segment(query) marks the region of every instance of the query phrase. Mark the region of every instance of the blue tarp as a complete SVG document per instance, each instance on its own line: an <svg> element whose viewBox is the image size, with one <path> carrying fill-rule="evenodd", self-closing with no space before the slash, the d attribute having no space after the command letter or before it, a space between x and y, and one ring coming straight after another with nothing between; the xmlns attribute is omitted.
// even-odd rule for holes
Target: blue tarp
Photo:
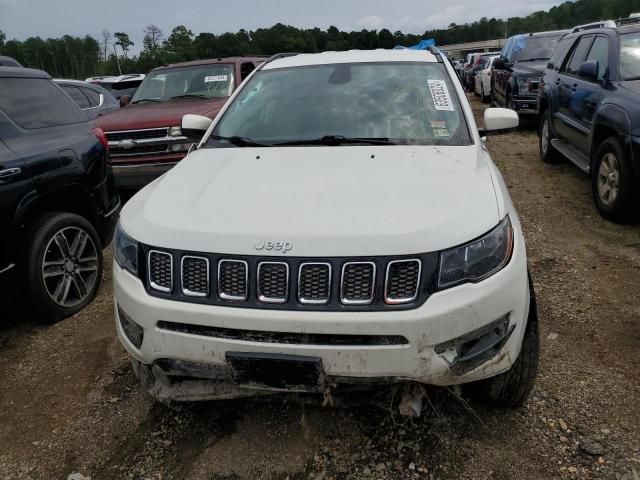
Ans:
<svg viewBox="0 0 640 480"><path fill-rule="evenodd" d="M403 49L422 50L426 50L431 46L435 46L435 41L432 37L431 39L423 40L422 40L416 45L408 47L403 46L399 45L393 48L396 49Z"/></svg>

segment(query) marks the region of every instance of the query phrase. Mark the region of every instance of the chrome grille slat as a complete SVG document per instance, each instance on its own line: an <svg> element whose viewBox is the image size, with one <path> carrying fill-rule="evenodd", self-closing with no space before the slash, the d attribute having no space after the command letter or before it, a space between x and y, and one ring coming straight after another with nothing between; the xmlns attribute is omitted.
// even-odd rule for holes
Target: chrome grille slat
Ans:
<svg viewBox="0 0 640 480"><path fill-rule="evenodd" d="M209 260L204 257L186 255L181 258L181 271L182 291L184 295L195 297L205 297L209 295Z"/></svg>
<svg viewBox="0 0 640 480"><path fill-rule="evenodd" d="M248 299L248 266L247 262L242 260L223 259L218 262L218 294L221 299L226 300L230 300L243 301Z"/></svg>
<svg viewBox="0 0 640 480"><path fill-rule="evenodd" d="M343 265L342 270L340 290L341 302L346 305L365 305L373 302L376 274L376 265L372 262L348 262Z"/></svg>
<svg viewBox="0 0 640 480"><path fill-rule="evenodd" d="M169 253L156 250L150 250L148 256L148 274L150 287L155 290L165 293L171 292L173 285L173 256Z"/></svg>
<svg viewBox="0 0 640 480"><path fill-rule="evenodd" d="M131 140L158 138L168 137L168 127L164 128L147 129L137 130L128 130L122 131L104 132L109 141Z"/></svg>
<svg viewBox="0 0 640 480"><path fill-rule="evenodd" d="M314 304L319 305L328 303L330 299L332 274L331 264L322 262L307 262L300 265L298 273L298 299L301 304Z"/></svg>
<svg viewBox="0 0 640 480"><path fill-rule="evenodd" d="M385 280L385 303L392 304L410 303L418 297L422 263L419 259L408 259L406 260L400 260L390 261L387 265Z"/></svg>
<svg viewBox="0 0 640 480"><path fill-rule="evenodd" d="M257 293L259 301L267 303L284 303L288 300L289 282L289 265L284 262L273 262L265 261L259 263L257 269Z"/></svg>

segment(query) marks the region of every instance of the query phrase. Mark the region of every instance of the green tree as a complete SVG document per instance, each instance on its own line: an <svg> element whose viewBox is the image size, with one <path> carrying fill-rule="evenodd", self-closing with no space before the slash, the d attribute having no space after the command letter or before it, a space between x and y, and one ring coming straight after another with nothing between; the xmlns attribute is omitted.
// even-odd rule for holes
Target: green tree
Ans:
<svg viewBox="0 0 640 480"><path fill-rule="evenodd" d="M114 33L114 37L116 40L115 45L120 46L120 47L126 60L128 57L128 53L130 49L134 44L130 39L127 33L121 32Z"/></svg>
<svg viewBox="0 0 640 480"><path fill-rule="evenodd" d="M163 45L164 50L170 55L172 61L186 61L196 59L195 53L194 36L193 32L182 25L180 25L175 27Z"/></svg>

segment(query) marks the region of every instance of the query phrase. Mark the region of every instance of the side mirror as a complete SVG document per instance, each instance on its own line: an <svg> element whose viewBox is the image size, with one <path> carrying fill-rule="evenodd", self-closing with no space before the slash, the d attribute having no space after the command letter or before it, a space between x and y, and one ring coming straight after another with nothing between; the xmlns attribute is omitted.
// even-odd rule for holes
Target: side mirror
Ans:
<svg viewBox="0 0 640 480"><path fill-rule="evenodd" d="M121 108L126 106L130 103L131 97L132 96L126 95L122 95L119 100L120 106Z"/></svg>
<svg viewBox="0 0 640 480"><path fill-rule="evenodd" d="M479 129L480 136L491 135L496 135L510 132L518 128L519 124L519 118L517 113L513 110L502 108L487 108L484 113L484 128Z"/></svg>
<svg viewBox="0 0 640 480"><path fill-rule="evenodd" d="M506 62L504 58L503 57L499 57L494 60L493 65L494 69L499 69L501 70L505 68L506 66Z"/></svg>
<svg viewBox="0 0 640 480"><path fill-rule="evenodd" d="M182 119L181 126L182 134L188 138L188 139L198 141L200 141L212 122L211 118L199 115L191 114L185 114Z"/></svg>
<svg viewBox="0 0 640 480"><path fill-rule="evenodd" d="M596 81L598 77L598 69L599 65L597 60L590 60L581 64L578 70L579 77L589 81Z"/></svg>

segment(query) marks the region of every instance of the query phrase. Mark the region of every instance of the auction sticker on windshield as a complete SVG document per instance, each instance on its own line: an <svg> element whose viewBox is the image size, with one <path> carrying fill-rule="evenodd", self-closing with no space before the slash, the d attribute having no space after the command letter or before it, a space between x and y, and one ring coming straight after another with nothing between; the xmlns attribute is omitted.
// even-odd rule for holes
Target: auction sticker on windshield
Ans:
<svg viewBox="0 0 640 480"><path fill-rule="evenodd" d="M206 76L204 80L205 83L216 82L226 82L229 76L225 75L217 75L215 76Z"/></svg>
<svg viewBox="0 0 640 480"><path fill-rule="evenodd" d="M436 110L447 111L454 111L453 105L449 94L447 86L445 81L441 80L428 80L428 83L432 98Z"/></svg>

